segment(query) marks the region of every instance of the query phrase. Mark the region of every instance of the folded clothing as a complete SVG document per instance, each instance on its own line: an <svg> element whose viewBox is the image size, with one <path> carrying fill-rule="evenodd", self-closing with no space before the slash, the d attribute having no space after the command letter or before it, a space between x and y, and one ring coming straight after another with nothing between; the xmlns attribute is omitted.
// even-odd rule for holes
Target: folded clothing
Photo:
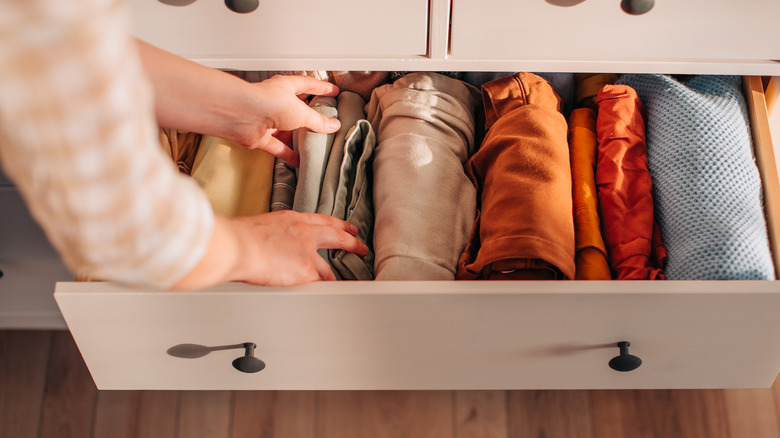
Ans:
<svg viewBox="0 0 780 438"><path fill-rule="evenodd" d="M601 225L613 278L620 280L646 280L665 279L663 268L666 262L666 252L654 219L653 182L648 170L645 135L645 109L634 90L626 85L604 85L597 96L598 113L597 117L598 153L596 177Z"/></svg>
<svg viewBox="0 0 780 438"><path fill-rule="evenodd" d="M456 79L430 72L407 74L391 84L386 84L375 89L367 106L367 118L376 132L377 140L373 164L375 221L374 238L375 280L454 280L459 255L464 247L474 220L476 208L476 189L464 173L463 165L474 150L475 111L479 104L479 93L476 88Z"/></svg>
<svg viewBox="0 0 780 438"><path fill-rule="evenodd" d="M647 153L649 170L652 176L657 219L669 253L666 275L670 279L697 280L735 279L775 279L763 208L761 180L754 160L747 110L741 90L741 78L737 76L697 76L683 83L664 75L631 75L623 75L618 81L635 89L647 110Z"/></svg>
<svg viewBox="0 0 780 438"><path fill-rule="evenodd" d="M596 111L590 108L577 108L569 116L568 133L572 174L572 192L575 233L575 263L576 267L575 280L608 280L612 279L607 257L606 249L601 233L596 183L595 179L598 142L596 131Z"/></svg>
<svg viewBox="0 0 780 438"><path fill-rule="evenodd" d="M191 174L205 192L215 212L227 217L247 216L269 212L273 175L274 157L265 151L257 149L251 150L230 141L211 136L204 136L196 154Z"/></svg>
<svg viewBox="0 0 780 438"><path fill-rule="evenodd" d="M317 211L323 180L335 134L328 134L315 132L307 128L300 128L294 132L294 146L300 157L300 161L296 175L297 179L293 203L293 210L306 213L313 213ZM331 118L338 118L337 103L336 98L323 96L315 96L310 103L310 107L321 114Z"/></svg>
<svg viewBox="0 0 780 438"><path fill-rule="evenodd" d="M337 111L341 127L335 135L324 174L317 212L344 220L356 226L358 232L356 236L369 247L369 252L364 258L350 252L338 249L321 249L320 253L330 264L334 273L338 279L353 280L372 280L374 272L373 239L373 205L372 162L376 139L372 126L365 118L364 108L365 102L359 94L342 90L337 99Z"/></svg>
<svg viewBox="0 0 780 438"><path fill-rule="evenodd" d="M466 172L479 192L479 212L465 250L459 260L457 278L465 280L484 279L573 279L575 275L574 248L575 241L572 208L571 178L566 120L561 112L563 102L546 79L531 73L519 73L484 84L482 88L487 134L479 149L466 164Z"/></svg>

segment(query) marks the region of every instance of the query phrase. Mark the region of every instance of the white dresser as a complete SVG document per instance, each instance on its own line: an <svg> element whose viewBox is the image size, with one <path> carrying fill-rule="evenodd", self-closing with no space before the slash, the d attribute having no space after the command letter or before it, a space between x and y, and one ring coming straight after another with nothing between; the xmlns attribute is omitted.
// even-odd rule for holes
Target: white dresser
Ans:
<svg viewBox="0 0 780 438"><path fill-rule="evenodd" d="M105 283L59 283L54 294L99 389L490 389L770 387L780 367L780 281L566 282L327 282L288 288L265 288L231 283L196 292L163 293ZM154 1L130 0L139 36L153 44L216 68L252 70L377 70L703 73L744 75L756 149L764 185L770 236L778 264L780 186L761 76L780 76L780 26L780 2L760 0L658 0L650 13L634 16L622 12L619 0L586 0L571 6L557 6L550 0L399 0L394 2L262 0L254 13L236 14L219 1L199 0L186 6L172 6ZM642 359L642 366L630 372L614 371L607 363L618 354L619 341L630 341L629 353ZM257 345L252 354L263 361L265 368L252 374L236 370L230 362L246 354L245 343Z"/></svg>

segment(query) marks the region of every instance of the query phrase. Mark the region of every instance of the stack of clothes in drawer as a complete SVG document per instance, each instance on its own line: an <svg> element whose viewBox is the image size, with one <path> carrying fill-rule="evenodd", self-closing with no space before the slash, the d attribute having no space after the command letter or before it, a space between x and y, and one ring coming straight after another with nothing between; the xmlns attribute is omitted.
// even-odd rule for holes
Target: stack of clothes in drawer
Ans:
<svg viewBox="0 0 780 438"><path fill-rule="evenodd" d="M314 75L334 82L342 89L338 97L312 97L308 104L318 112L341 120L341 130L328 136L303 129L278 135L301 156L297 169L261 151L249 151L221 139L161 129L161 138L182 172L193 175L209 196L216 211L227 216L248 215L283 209L328 214L357 225L359 237L372 249L365 258L340 250L320 250L339 280L525 280L534 279L633 280L775 279L763 208L761 180L753 156L748 116L738 76L696 76L483 72L320 72Z"/></svg>

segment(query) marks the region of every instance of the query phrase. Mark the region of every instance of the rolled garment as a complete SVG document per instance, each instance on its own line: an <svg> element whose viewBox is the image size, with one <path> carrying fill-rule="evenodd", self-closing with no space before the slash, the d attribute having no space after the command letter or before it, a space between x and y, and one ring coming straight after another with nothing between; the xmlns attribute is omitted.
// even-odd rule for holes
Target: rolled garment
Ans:
<svg viewBox="0 0 780 438"><path fill-rule="evenodd" d="M665 75L625 75L617 82L634 88L647 108L647 151L649 170L653 178L656 216L669 252L666 274L669 279L692 280L722 280L775 279L775 273L769 245L763 207L761 179L754 159L748 113L741 89L742 81L739 76L697 76L683 83Z"/></svg>
<svg viewBox="0 0 780 438"><path fill-rule="evenodd" d="M463 166L474 149L474 116L479 104L479 90L463 82L430 71L407 74L393 83L376 88L367 106L367 117L376 132L377 140L373 163L375 220L374 241L376 280L454 280L458 258L464 247L474 220L476 208L476 189L464 173Z"/></svg>
<svg viewBox="0 0 780 438"><path fill-rule="evenodd" d="M341 93L346 91L358 94L364 100L369 100L373 89L388 82L390 78L390 73L386 71L329 71L330 81L339 87Z"/></svg>
<svg viewBox="0 0 780 438"><path fill-rule="evenodd" d="M597 131L599 141L596 177L601 225L613 278L620 280L652 280L666 278L663 270L666 259L666 251L659 236L653 237L658 231L654 218L653 183L648 169L645 136L645 109L633 88L623 85L604 85L595 100L598 106Z"/></svg>
<svg viewBox="0 0 780 438"><path fill-rule="evenodd" d="M538 72L533 74L535 74L547 80L561 99L562 101L562 112L564 117L568 117L574 108L575 86L575 73L555 72Z"/></svg>
<svg viewBox="0 0 780 438"><path fill-rule="evenodd" d="M572 175L572 192L575 235L575 280L610 280L611 276L606 249L601 233L598 209L598 198L595 178L598 147L598 141L596 131L596 112L589 108L574 109L569 117L568 134Z"/></svg>
<svg viewBox="0 0 780 438"><path fill-rule="evenodd" d="M341 250L319 249L320 253L330 264L334 273L338 279L356 280L373 280L373 216L372 187L370 178L371 162L376 140L372 127L365 119L364 107L366 103L359 94L342 90L337 99L337 111L341 126L335 135L324 174L317 212L345 220L358 228L357 237L369 247L369 254L362 258L353 253Z"/></svg>
<svg viewBox="0 0 780 438"><path fill-rule="evenodd" d="M293 206L293 210L300 212L313 213L317 211L323 179L334 137L334 133L328 134L314 132L307 128L299 128L296 133L297 138L296 147L301 161L297 170L297 180ZM337 118L336 99L332 97L315 96L310 103L310 107L321 114L333 118Z"/></svg>
<svg viewBox="0 0 780 438"><path fill-rule="evenodd" d="M335 199L331 215L356 226L358 230L356 237L369 246L369 253L363 257L351 252L340 249L327 249L327 259L338 278L348 280L372 280L374 276L373 229L374 224L372 170L372 160L376 142L375 134L371 125L367 120L363 119L356 122L346 138Z"/></svg>
<svg viewBox="0 0 780 438"><path fill-rule="evenodd" d="M487 133L480 148L467 163L466 172L480 193L479 213L467 246L460 259L457 278L465 280L486 279L571 279L575 277L574 249L575 245L572 205L572 187L566 121L561 112L562 102L547 80L531 73L517 74L484 84L482 88Z"/></svg>
<svg viewBox="0 0 780 438"><path fill-rule="evenodd" d="M613 84L617 81L619 75L610 73L579 73L575 75L575 88L573 102L575 108L585 107L594 109L597 109L596 98L599 92L604 85Z"/></svg>
<svg viewBox="0 0 780 438"><path fill-rule="evenodd" d="M176 165L180 172L188 175L191 173L198 147L202 139L202 135L197 133L167 128L159 128L159 136L162 148L165 152L170 154L172 160Z"/></svg>
<svg viewBox="0 0 780 438"><path fill-rule="evenodd" d="M204 136L201 142L193 164L192 177L203 189L216 213L228 217L248 216L269 212L270 201L273 173L274 157L265 151L257 149L251 150L230 141L211 136Z"/></svg>
<svg viewBox="0 0 780 438"><path fill-rule="evenodd" d="M345 158L345 148L347 133L357 124L358 120L365 119L365 102L361 96L355 93L342 91L337 98L336 110L341 126L334 136L327 163L324 170L319 199L316 212L332 216L336 193L339 187L342 166Z"/></svg>
<svg viewBox="0 0 780 438"><path fill-rule="evenodd" d="M272 187L270 211L292 210L295 196L295 189L297 182L295 168L277 157L274 162L273 175L273 183Z"/></svg>

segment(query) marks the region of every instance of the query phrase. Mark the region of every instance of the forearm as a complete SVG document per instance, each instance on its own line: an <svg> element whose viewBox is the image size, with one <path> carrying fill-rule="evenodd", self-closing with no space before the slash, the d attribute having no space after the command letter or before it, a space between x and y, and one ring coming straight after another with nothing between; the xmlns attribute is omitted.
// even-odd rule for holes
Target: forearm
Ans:
<svg viewBox="0 0 780 438"><path fill-rule="evenodd" d="M157 121L160 126L192 131L216 136L241 143L246 143L246 139L257 133L258 127L257 90L249 83L227 73L201 65L155 47L140 40L136 40L143 67L153 86L155 97L155 109Z"/></svg>

